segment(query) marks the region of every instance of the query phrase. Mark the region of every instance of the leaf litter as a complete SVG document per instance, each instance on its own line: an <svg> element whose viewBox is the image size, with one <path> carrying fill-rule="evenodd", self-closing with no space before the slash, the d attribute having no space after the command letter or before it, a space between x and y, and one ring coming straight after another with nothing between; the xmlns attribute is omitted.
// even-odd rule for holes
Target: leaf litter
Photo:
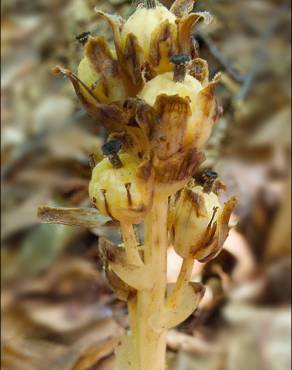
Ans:
<svg viewBox="0 0 292 370"><path fill-rule="evenodd" d="M74 69L82 52L74 37L85 31L102 34L110 40L110 32L105 23L96 21L92 15L96 1L88 0L22 2L18 0L2 0L3 11L1 57L3 63L1 93L2 101L1 117L3 122L1 147L2 181L2 288L1 299L2 322L1 369L10 370L113 370L113 353L127 325L126 308L109 288L101 270L97 250L99 234L118 241L115 225L97 215L95 209L77 219L73 213L63 211L64 207L85 207L89 205L87 190L90 175L89 154L101 158L100 150L105 134L79 107L70 88L64 80L51 77L50 70L53 65L65 64ZM203 368L207 370L288 370L291 366L290 343L291 249L290 234L291 209L289 199L291 190L290 169L290 66L291 62L289 36L290 4L287 0L233 2L228 0L210 1L197 0L196 9L210 11L216 19L208 29L201 27L196 34L202 56L209 61L212 74L223 70L223 77L217 93L225 112L218 124L208 147L206 164L220 173L232 193L237 193L239 200L236 216L237 226L226 242L224 255L208 264L194 267L193 279L207 284L207 293L198 310L178 328L168 333L169 370L194 370ZM101 1L97 5L105 11L128 16L134 9L131 1ZM42 217L50 223L56 212L61 212L67 225L38 225L36 207L49 202L52 208L43 208ZM170 249L169 282L175 279L180 261ZM82 229L84 219L94 219L91 230ZM164 1L169 7L173 1Z"/></svg>

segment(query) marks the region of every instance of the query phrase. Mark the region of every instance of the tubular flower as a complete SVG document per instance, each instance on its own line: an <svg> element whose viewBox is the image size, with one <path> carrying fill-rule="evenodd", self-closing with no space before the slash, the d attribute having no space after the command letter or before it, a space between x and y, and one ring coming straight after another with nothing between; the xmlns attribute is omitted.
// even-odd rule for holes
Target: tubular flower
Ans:
<svg viewBox="0 0 292 370"><path fill-rule="evenodd" d="M217 256L221 250L229 232L229 222L231 214L236 204L236 200L233 196L222 207L217 194L213 191L208 191L202 186L191 182L177 194L173 196L170 203L169 220L169 230L173 245L177 253L184 258L192 258L202 262L206 262Z"/></svg>

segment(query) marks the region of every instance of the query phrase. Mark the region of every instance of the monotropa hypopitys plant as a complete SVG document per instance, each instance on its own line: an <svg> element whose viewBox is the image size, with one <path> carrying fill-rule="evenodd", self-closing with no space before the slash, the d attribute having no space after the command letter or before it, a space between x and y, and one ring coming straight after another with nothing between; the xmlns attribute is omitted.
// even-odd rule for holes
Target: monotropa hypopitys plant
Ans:
<svg viewBox="0 0 292 370"><path fill-rule="evenodd" d="M63 74L70 79L78 97L89 115L108 131L108 140L102 147L104 158L94 166L89 187L89 195L93 209L52 209L41 206L39 213L43 221L71 223L91 228L98 224L100 214L119 222L124 244L117 246L102 237L99 244L107 279L119 297L128 303L130 327L116 351L116 370L165 370L166 336L167 330L181 323L196 309L204 294L204 286L190 281L194 261L206 262L218 255L229 232L229 220L236 202L233 197L224 204L219 200L222 187L216 185L218 179L214 172L205 173L204 182L197 183L194 176L204 159L203 149L221 112L216 101L214 90L220 78L219 73L210 80L207 62L198 56L198 48L193 36L193 28L201 21L210 22L211 16L206 12L192 13L193 0L176 0L169 10L157 1L147 1L137 6L136 10L128 20L96 10L97 21L103 19L107 21L113 32L113 46L108 43L103 36L92 36L86 32L79 39L84 49L84 56L79 65L77 74L63 67L56 67L53 72ZM166 278L167 264L167 249L171 244L183 260L180 273L176 283L168 286ZM133 227L140 223L144 231L144 240L139 244Z"/></svg>

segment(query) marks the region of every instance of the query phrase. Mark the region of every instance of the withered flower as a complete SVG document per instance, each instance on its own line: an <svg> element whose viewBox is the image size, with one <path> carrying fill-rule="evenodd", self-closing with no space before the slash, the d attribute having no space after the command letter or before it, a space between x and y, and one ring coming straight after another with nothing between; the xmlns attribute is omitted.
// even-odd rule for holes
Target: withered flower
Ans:
<svg viewBox="0 0 292 370"><path fill-rule="evenodd" d="M173 245L177 253L184 258L192 258L202 262L206 262L218 255L221 250L229 232L229 222L231 214L236 204L236 200L233 196L222 206L217 193L206 189L200 185L196 185L192 180L188 185L183 188L179 193L173 196L170 202L169 221L169 230Z"/></svg>

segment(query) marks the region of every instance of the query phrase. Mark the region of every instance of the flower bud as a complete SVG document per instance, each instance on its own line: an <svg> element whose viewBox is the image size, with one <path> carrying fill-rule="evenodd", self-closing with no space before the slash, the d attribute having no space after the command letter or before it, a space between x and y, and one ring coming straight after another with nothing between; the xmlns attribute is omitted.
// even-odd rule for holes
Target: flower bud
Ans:
<svg viewBox="0 0 292 370"><path fill-rule="evenodd" d="M136 11L130 16L126 22L123 27L121 36L122 40L122 45L126 43L127 36L132 33L137 37L138 42L140 46L144 51L145 59L148 59L151 41L153 36L155 32L160 26L163 22L167 21L171 24L175 25L176 16L165 7L160 4L156 4L158 6L150 8L142 6L138 7Z"/></svg>
<svg viewBox="0 0 292 370"><path fill-rule="evenodd" d="M173 245L177 253L184 258L193 258L201 262L205 262L213 258L219 253L228 234L229 229L228 224L231 213L236 203L235 198L231 198L222 208L217 194L212 191L205 192L203 186L193 184L186 187L178 194L173 197L171 201L169 216L169 229Z"/></svg>
<svg viewBox="0 0 292 370"><path fill-rule="evenodd" d="M139 223L144 215L150 199L150 192L147 184L142 182L138 176L138 168L139 162L133 156L123 153L118 156L120 162L120 166L115 166L115 162L109 157L104 159L95 166L92 173L92 177L89 186L89 195L93 203L102 213L111 217L121 222L134 223Z"/></svg>

